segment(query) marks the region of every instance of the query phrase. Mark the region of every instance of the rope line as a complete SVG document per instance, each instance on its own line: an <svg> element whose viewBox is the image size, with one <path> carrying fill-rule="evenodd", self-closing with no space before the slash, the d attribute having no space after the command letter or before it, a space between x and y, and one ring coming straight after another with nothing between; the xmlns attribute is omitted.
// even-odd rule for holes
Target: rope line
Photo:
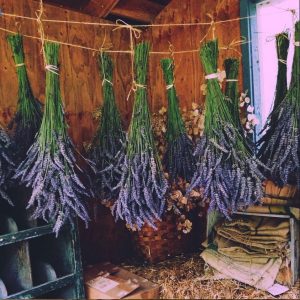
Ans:
<svg viewBox="0 0 300 300"><path fill-rule="evenodd" d="M136 28L159 27L169 27L184 26L182 27L189 26L210 26L212 22L190 22L186 23L182 23L152 24L143 24L133 25L132 27ZM71 20L48 19L43 19L43 22L52 23L78 24L85 25L93 26L114 27L119 27L120 24L109 23L97 22L86 22ZM250 16L240 17L229 19L224 20L214 21L214 25L222 24L224 23L233 22L250 19L257 17L253 15L254 16ZM6 13L1 11L0 17L8 17L36 21L35 17L24 16L16 14L10 13ZM265 16L282 14L288 12L295 14L295 10L291 9L283 9L283 7L281 12L269 14L265 14Z"/></svg>

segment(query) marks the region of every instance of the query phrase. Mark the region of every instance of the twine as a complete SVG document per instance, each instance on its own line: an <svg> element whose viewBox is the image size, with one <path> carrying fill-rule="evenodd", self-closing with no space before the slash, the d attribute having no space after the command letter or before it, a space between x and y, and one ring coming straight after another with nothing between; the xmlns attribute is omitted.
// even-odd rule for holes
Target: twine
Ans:
<svg viewBox="0 0 300 300"><path fill-rule="evenodd" d="M14 65L17 67L25 66L25 63L20 63L18 64Z"/></svg>
<svg viewBox="0 0 300 300"><path fill-rule="evenodd" d="M236 49L235 48L235 47L249 43L249 42L246 37L242 36L241 36L239 40L237 40L235 39L230 42L227 46L223 46L218 49L227 50L232 50L239 54L241 57L242 55L242 53Z"/></svg>
<svg viewBox="0 0 300 300"><path fill-rule="evenodd" d="M295 41L294 45L297 47L300 47L300 41Z"/></svg>
<svg viewBox="0 0 300 300"><path fill-rule="evenodd" d="M105 77L102 81L102 87L106 81L108 83L112 86L113 86L113 83L107 79Z"/></svg>
<svg viewBox="0 0 300 300"><path fill-rule="evenodd" d="M43 28L42 17L44 12L43 1L44 0L40 0L39 5L39 10L36 11L36 19L38 26L38 32L40 36L40 40L42 45L41 50L42 55L45 67L47 69L46 57L44 47L45 39L44 26Z"/></svg>
<svg viewBox="0 0 300 300"><path fill-rule="evenodd" d="M279 59L277 60L283 64L287 65L287 60Z"/></svg>
<svg viewBox="0 0 300 300"><path fill-rule="evenodd" d="M49 64L47 64L46 66L45 64L45 69L50 72L55 73L53 74L59 75L59 68L57 66Z"/></svg>
<svg viewBox="0 0 300 300"><path fill-rule="evenodd" d="M238 82L240 80L236 79L226 79L226 82Z"/></svg>
<svg viewBox="0 0 300 300"><path fill-rule="evenodd" d="M189 22L187 23L178 23L156 24L146 24L134 25L134 28L169 27L202 26L209 26L213 23L209 22ZM54 23L75 24L91 26L115 27L118 27L118 25L110 23L92 22L86 22L71 20L48 19L43 19L43 22ZM257 17L254 15L250 16L240 17L224 20L214 21L214 25L222 24L225 23L251 19ZM7 17L18 18L28 20L32 20L36 21L36 18L32 17L19 15L11 13L5 13L1 10L0 17ZM283 9L283 11L281 12L270 14L265 15L276 15L284 13L287 11L291 12L294 17L295 13L295 10L289 9Z"/></svg>
<svg viewBox="0 0 300 300"><path fill-rule="evenodd" d="M168 90L174 87L174 83L173 83L171 84L170 84L166 86L166 90Z"/></svg>
<svg viewBox="0 0 300 300"><path fill-rule="evenodd" d="M213 30L213 37L215 34L215 26L219 24L238 21L251 19L257 16L253 16L241 17L223 20L218 21L214 20L211 14L207 14L211 20L210 22L182 23L154 24L146 24L136 25L132 26L121 20L117 20L115 24L110 23L92 22L85 22L69 20L46 19L42 19L43 12L43 8L42 1L40 1L40 8L37 12L37 18L8 13L1 12L1 16L4 17L20 18L21 19L37 21L40 27L43 31L41 24L43 22L73 24L88 25L108 27L117 27L114 29L125 28L130 29L131 33L133 30L136 34L142 30L137 28L150 27L158 27L187 26L209 26L208 31L201 40L199 44L203 42L211 30ZM42 38L42 41L42 42L47 41L57 43L63 45L81 49L89 50L94 52L98 52L101 50L91 47L86 47L81 45L54 40L45 38L43 32L40 32L43 34L41 38L36 36L28 35L22 33L23 37L40 40ZM237 46L236 41L232 41L229 45L224 47L220 47L219 49L223 50L231 50L235 51L240 54L238 50L234 49L233 46ZM200 49L193 49L191 50L174 51L173 54L197 53ZM110 53L131 54L133 51L125 50L109 50L106 52ZM152 54L165 55L170 53L167 51L151 51L148 53ZM1 27L0 26L0 30L13 34L17 34L19 32L14 31ZM283 12L290 11L295 18L295 10L288 9L284 9ZM245 38L241 44L249 43L252 41L246 41ZM277 15L282 13L278 13L268 14L269 15ZM295 46L299 45L296 41Z"/></svg>
<svg viewBox="0 0 300 300"><path fill-rule="evenodd" d="M132 85L127 96L127 102L132 92L136 92L136 91L138 87L143 88L147 88L144 85L136 83L135 79L134 64L134 38L138 40L141 36L141 30L133 27L133 26L120 19L116 20L116 25L119 26L112 31L125 28L129 30L130 38L130 47L131 63L131 67Z"/></svg>
<svg viewBox="0 0 300 300"><path fill-rule="evenodd" d="M102 49L84 46L76 44L50 39L49 39L45 37L44 41L55 43L66 46L96 52L100 52L104 50ZM105 52L115 54L130 54L133 52L129 50L105 50ZM193 50L188 50L174 51L173 54L179 54L198 53L200 49L191 49ZM150 51L149 54L158 55L167 55L171 53L168 51ZM37 40L41 40L41 38L40 37L24 34L22 34L23 37ZM17 34L19 32L14 31L1 27L0 26L0 30L6 32L13 34ZM218 49L223 50L227 50L229 46L224 46L226 47L221 47ZM200 45L202 43L205 38L208 34L206 34L204 38L200 41ZM248 43L252 42L248 40L247 43ZM44 23L44 18L43 21Z"/></svg>

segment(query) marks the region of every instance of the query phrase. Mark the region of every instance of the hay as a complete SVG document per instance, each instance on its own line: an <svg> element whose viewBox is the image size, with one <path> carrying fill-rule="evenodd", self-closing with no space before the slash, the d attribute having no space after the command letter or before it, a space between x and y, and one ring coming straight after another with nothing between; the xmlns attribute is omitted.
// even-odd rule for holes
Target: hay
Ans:
<svg viewBox="0 0 300 300"><path fill-rule="evenodd" d="M182 255L160 263L153 265L140 264L140 262L134 261L130 261L124 264L123 267L140 276L160 285L161 289L160 296L163 299L300 299L300 281L297 282L296 286L292 288L287 292L277 297L272 297L270 294L233 280L201 281L201 277L204 275L205 263L198 254Z"/></svg>

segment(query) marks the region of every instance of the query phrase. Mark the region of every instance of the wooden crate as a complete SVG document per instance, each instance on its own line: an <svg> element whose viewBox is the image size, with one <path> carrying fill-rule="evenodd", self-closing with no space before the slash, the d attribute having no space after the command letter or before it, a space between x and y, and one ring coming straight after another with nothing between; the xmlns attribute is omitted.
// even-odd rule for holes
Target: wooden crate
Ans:
<svg viewBox="0 0 300 300"><path fill-rule="evenodd" d="M65 226L57 239L53 233L53 224L40 224L32 228L24 226L25 222L17 218L22 214L14 214L15 209L11 208L6 209L1 206L0 246L0 277L2 281L2 293L5 288L9 294L2 298L12 299L33 298L44 298L48 297L55 298L84 298L84 292L82 274L82 270L79 243L77 229L77 225L73 226ZM35 269L36 261L47 263L54 268L53 277L43 274L46 281L40 282L41 277L41 264L37 264L39 269Z"/></svg>

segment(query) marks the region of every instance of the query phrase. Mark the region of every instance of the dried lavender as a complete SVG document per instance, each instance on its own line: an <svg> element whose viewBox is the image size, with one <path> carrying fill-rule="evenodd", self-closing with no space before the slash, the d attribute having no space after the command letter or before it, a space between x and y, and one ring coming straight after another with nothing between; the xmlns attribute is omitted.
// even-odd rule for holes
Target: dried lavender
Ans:
<svg viewBox="0 0 300 300"><path fill-rule="evenodd" d="M164 77L167 87L168 102L167 123L166 139L167 143L167 149L164 158L164 162L166 169L170 175L170 181L173 182L178 179L182 178L187 181L190 181L193 175L195 168L195 162L193 154L193 144L190 138L188 137L185 126L180 113L178 99L174 85L174 73L173 75L174 66L173 59L167 58L161 60L161 65L164 73Z"/></svg>
<svg viewBox="0 0 300 300"><path fill-rule="evenodd" d="M42 218L46 221L54 222L54 226L53 230L57 235L62 226L69 220L70 221L77 216L87 223L89 219L88 214L83 199L91 195L90 190L86 188L80 178L84 175L84 171L76 164L75 149L67 133L67 126L64 119L64 115L59 83L58 68L58 63L59 45L54 43L47 42L44 47L47 66L46 67L46 91L45 110L41 126L35 141L28 151L26 159L21 163L16 172L15 177L20 183L32 188L32 194L28 204L27 208L34 208L33 219Z"/></svg>
<svg viewBox="0 0 300 300"><path fill-rule="evenodd" d="M112 209L113 213L116 217L125 220L129 226L141 228L145 222L155 228L154 221L160 218L164 211L165 203L165 195L167 188L167 182L162 171L162 167L155 147L151 125L150 114L147 99L146 83L147 79L147 72L149 49L149 44L145 42L138 44L135 49L134 60L136 86L134 106L128 136L128 141L121 179L117 186L120 190L119 196Z"/></svg>
<svg viewBox="0 0 300 300"><path fill-rule="evenodd" d="M296 184L300 189L300 98L300 45L300 22L295 23L295 50L292 69L292 76L290 86L286 94L286 76L284 75L286 68L279 63L279 70L275 101L274 108L267 121L266 132L259 142L261 146L258 154L261 159L271 170L266 174L278 185L282 186L286 184ZM279 59L287 57L288 42L285 36L279 35L277 38L277 49Z"/></svg>
<svg viewBox="0 0 300 300"><path fill-rule="evenodd" d="M25 158L27 151L34 141L36 134L40 127L42 116L42 105L33 95L24 62L24 56L22 36L18 34L14 35L10 35L6 38L11 47L16 68L19 85L17 111L8 128L12 131L12 138L15 148L16 159L20 162Z"/></svg>
<svg viewBox="0 0 300 300"><path fill-rule="evenodd" d="M13 204L7 192L10 186L10 183L11 177L13 173L15 165L11 156L12 151L11 150L11 142L9 137L6 133L3 128L0 127L0 201L4 200L10 204L10 205L14 205Z"/></svg>
<svg viewBox="0 0 300 300"><path fill-rule="evenodd" d="M228 218L233 212L259 202L263 195L262 181L264 177L259 170L260 162L256 160L239 129L235 127L234 117L228 107L227 98L223 95L216 76L214 75L217 71L218 47L217 39L205 44L200 51L200 57L206 74L208 74L205 119L205 127L203 136L200 139L195 150L195 154L198 159L197 167L188 191L198 187L203 190L204 199L210 201L210 210L218 210Z"/></svg>
<svg viewBox="0 0 300 300"><path fill-rule="evenodd" d="M122 128L121 118L116 103L113 88L113 64L109 55L105 53L101 53L99 56L99 67L102 79L103 93L104 104L103 104L101 116L101 120L94 139L92 145L89 155L91 159L95 164L96 168L95 187L96 196L103 200L117 200L119 189L113 188L117 185L121 178L122 170L125 154L125 134Z"/></svg>

